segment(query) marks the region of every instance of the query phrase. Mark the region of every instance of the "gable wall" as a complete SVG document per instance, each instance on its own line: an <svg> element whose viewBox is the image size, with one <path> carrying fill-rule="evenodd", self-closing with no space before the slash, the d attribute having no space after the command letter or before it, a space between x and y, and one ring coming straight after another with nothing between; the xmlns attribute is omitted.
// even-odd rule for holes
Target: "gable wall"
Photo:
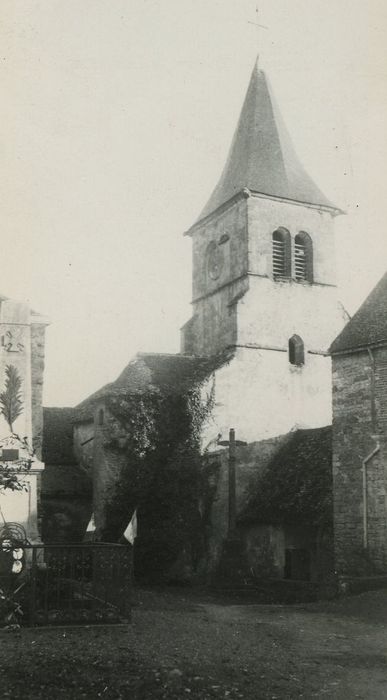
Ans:
<svg viewBox="0 0 387 700"><path fill-rule="evenodd" d="M336 565L339 573L362 574L387 570L387 512L386 508L387 468L386 438L387 432L387 348L374 350L375 372L373 377L373 362L367 351L333 357L333 463L334 509ZM363 511L364 503L362 462L375 448L378 439L382 450L367 464L367 507L368 547L364 549L364 534Z"/></svg>

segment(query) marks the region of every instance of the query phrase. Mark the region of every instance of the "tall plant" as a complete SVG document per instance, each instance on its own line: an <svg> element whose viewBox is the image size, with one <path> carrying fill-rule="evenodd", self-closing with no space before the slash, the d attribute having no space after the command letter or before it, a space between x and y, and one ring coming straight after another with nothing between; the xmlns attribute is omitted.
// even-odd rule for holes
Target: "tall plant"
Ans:
<svg viewBox="0 0 387 700"><path fill-rule="evenodd" d="M5 382L5 387L4 391L0 393L0 412L4 417L10 429L11 433L13 433L13 425L16 420L23 412L23 404L21 392L22 381L16 368L12 365L6 365L5 372L6 377Z"/></svg>

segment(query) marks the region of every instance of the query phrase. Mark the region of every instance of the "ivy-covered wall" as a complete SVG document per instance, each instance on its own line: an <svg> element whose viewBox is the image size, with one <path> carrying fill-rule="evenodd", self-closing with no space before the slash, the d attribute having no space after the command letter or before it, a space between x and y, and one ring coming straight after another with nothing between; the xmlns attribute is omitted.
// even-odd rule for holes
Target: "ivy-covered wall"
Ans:
<svg viewBox="0 0 387 700"><path fill-rule="evenodd" d="M41 484L40 515L42 539L46 544L55 543L67 543L82 542L91 513L92 488L90 475L75 453L74 433L73 428L74 410L70 408L45 408L43 414L43 456L45 463L45 469L42 475Z"/></svg>
<svg viewBox="0 0 387 700"><path fill-rule="evenodd" d="M106 541L119 541L136 508L138 519L138 536L135 549L135 569L137 578L161 581L176 578L180 580L194 576L204 549L204 537L200 506L204 481L202 476L201 441L202 427L211 410L212 396L203 397L199 384L177 391L155 388L143 393L114 393L103 398L95 405L95 424L93 468L94 511L98 537Z"/></svg>
<svg viewBox="0 0 387 700"><path fill-rule="evenodd" d="M328 577L333 573L333 507L332 484L332 426L311 430L299 430L284 436L277 445L277 449L270 459L263 466L260 451L261 442L255 444L258 464L261 459L261 467L254 485L241 508L240 513L240 521L243 527L251 530L250 541L253 531L258 527L260 538L265 527L267 535L266 541L271 543L274 567L284 577L293 578L303 567L296 559L304 554L308 561L304 568L308 568L310 577L315 580ZM259 572L259 557L257 557L257 568Z"/></svg>
<svg viewBox="0 0 387 700"><path fill-rule="evenodd" d="M93 482L93 508L98 539L115 542L120 540L133 514L137 509L138 535L135 546L135 572L139 579L157 581L200 578L210 582L219 570L228 533L228 452L220 448L216 438L209 443L204 439L213 421L215 404L219 399L216 393L216 369L228 361L229 357L213 358L211 362L185 356L139 355L124 370L115 382L103 388L80 405L81 413L75 421L76 451L79 462L87 466ZM237 448L237 517L249 568L280 577L284 575L286 548L311 549L331 525L332 515L330 427L312 430L301 430Z"/></svg>

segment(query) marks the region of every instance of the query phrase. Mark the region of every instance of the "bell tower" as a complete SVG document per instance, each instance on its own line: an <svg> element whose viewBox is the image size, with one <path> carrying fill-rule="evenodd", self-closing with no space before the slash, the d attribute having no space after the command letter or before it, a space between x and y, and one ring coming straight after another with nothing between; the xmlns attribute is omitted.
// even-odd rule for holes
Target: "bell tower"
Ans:
<svg viewBox="0 0 387 700"><path fill-rule="evenodd" d="M226 373L222 401L225 425L236 427L239 422L245 439L256 439L285 432L296 426L317 427L331 422L331 379L327 349L344 324L344 316L337 300L333 223L340 210L328 200L308 175L297 157L265 74L255 64L225 167L215 189L197 220L186 234L192 238L193 254L193 316L182 329L182 353L204 356L214 356L232 352L234 360L217 373L218 393L222 391L222 378Z"/></svg>

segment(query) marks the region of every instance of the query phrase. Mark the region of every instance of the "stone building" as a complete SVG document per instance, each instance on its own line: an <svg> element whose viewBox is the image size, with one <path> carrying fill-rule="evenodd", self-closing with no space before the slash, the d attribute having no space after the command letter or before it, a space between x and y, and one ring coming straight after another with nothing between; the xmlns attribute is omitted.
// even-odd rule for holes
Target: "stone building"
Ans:
<svg viewBox="0 0 387 700"><path fill-rule="evenodd" d="M93 479L93 511L98 534L105 531L108 526L106 511L114 489L128 463L128 456L125 449L128 438L129 429L124 421L120 422L114 415L111 408L112 401L127 400L131 398L141 401L144 396L158 395L166 397L179 397L188 388L194 386L198 379L205 379L207 375L207 362L201 358L163 353L138 353L136 357L127 365L115 381L104 386L79 404L72 412L73 438L73 448L76 460ZM125 518L132 512L129 504ZM117 525L122 528L126 523L123 521ZM132 503L132 507L136 506L135 498ZM116 537L121 533L118 529Z"/></svg>
<svg viewBox="0 0 387 700"><path fill-rule="evenodd" d="M118 445L126 441L125 431L113 421L108 408L109 396L151 392L156 385L178 394L188 368L199 367L201 392L213 395L212 411L202 431L202 447L207 478L207 494L199 505L206 533L205 553L198 568L209 577L219 568L228 534L228 478L227 451L218 444L227 438L230 427L248 446L237 449L236 510L239 533L250 569L278 577L318 577L326 552L320 553L323 538L316 527L300 516L299 522L271 521L268 513L263 520L254 504L262 475L270 469L290 470L299 482L309 470L323 475L330 496L330 455L331 393L331 359L327 349L344 325L345 315L337 299L333 219L342 212L325 197L300 164L278 110L265 74L255 65L224 171L204 210L186 234L193 240L193 316L182 329L181 354L167 356L140 354L113 384L104 387L77 407L75 422L75 454L92 468L95 520L101 532L114 517L107 504L127 456L112 451L106 432L112 433Z"/></svg>
<svg viewBox="0 0 387 700"><path fill-rule="evenodd" d="M229 514L228 509L229 477L227 452L211 452L206 458L214 483L214 496L211 503L210 524L208 531L205 569L208 574L225 579L230 577L230 568L240 565L241 571L236 580L256 578L299 580L322 582L330 579L334 570L333 547L332 480L331 472L332 442L331 425L321 428L296 430L286 434L252 443L237 448L236 490L236 531L231 534L231 540L236 539L238 552L244 556L227 556L229 534L228 530Z"/></svg>
<svg viewBox="0 0 387 700"><path fill-rule="evenodd" d="M334 522L336 567L340 575L381 573L387 571L387 508L386 504L387 472L386 436L387 430L387 275L386 273L331 346L333 369L333 450Z"/></svg>
<svg viewBox="0 0 387 700"><path fill-rule="evenodd" d="M205 357L227 352L229 359L216 373L216 402L207 442L219 433L225 436L230 426L234 427L239 438L249 442L284 434L297 427L320 427L331 423L331 361L327 351L332 340L343 327L345 318L337 297L333 222L340 210L326 199L300 164L278 110L265 74L255 65L226 164L218 184L197 220L186 234L192 239L193 259L193 316L182 329L182 352Z"/></svg>
<svg viewBox="0 0 387 700"><path fill-rule="evenodd" d="M270 558L272 576L299 576L302 568L296 557L304 557L304 576L317 577L328 557L325 549L319 557L318 539L329 539L329 533L319 536L316 528L308 522L271 524L269 513L264 520L249 502L260 488L260 477L280 460L283 472L296 466L300 479L307 455L310 470L326 474L326 491L330 493L330 426L332 418L330 343L348 320L337 296L335 265L334 218L342 212L324 196L300 164L283 122L265 74L255 65L226 163L217 186L197 220L186 234L192 239L193 259L193 316L182 329L182 353L203 356L219 355L228 358L214 371L215 401L212 416L206 428L202 443L213 451L212 461L218 460L217 481L210 520L208 562L211 569L215 569L221 558L227 536L228 476L226 455L219 452L216 436L225 441L230 426L247 446L237 449L236 513L249 564L258 574L263 571L263 560Z"/></svg>
<svg viewBox="0 0 387 700"><path fill-rule="evenodd" d="M44 365L45 329L48 323L47 319L31 310L28 305L1 296L0 306L0 461L11 469L27 463L31 463L31 470L23 477L28 489L20 492L4 492L0 504L3 518L7 522L14 522L25 528L28 539L33 542L40 540L38 524L38 503L41 473L44 467L42 459L43 414L42 401Z"/></svg>
<svg viewBox="0 0 387 700"><path fill-rule="evenodd" d="M75 453L74 432L75 411L71 408L44 408L43 450L42 454L45 465L41 481L40 514L42 539L46 544L59 543L82 542L86 528L92 512L92 483L90 469L85 459L79 459L79 455Z"/></svg>

